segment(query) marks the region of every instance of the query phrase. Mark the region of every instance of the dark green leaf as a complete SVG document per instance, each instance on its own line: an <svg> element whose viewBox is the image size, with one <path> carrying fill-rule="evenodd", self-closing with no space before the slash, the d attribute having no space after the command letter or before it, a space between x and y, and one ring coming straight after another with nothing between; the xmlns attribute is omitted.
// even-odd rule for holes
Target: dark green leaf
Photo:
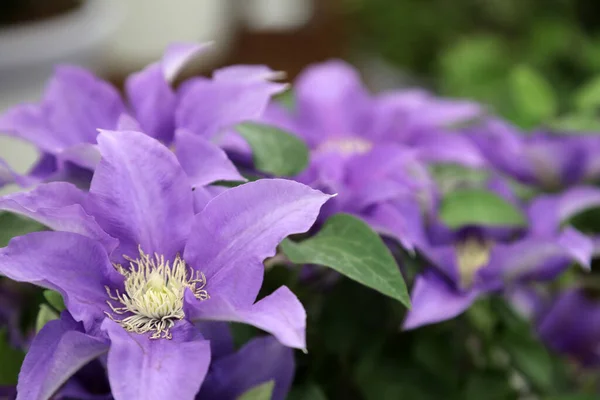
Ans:
<svg viewBox="0 0 600 400"><path fill-rule="evenodd" d="M56 311L61 312L66 309L64 301L60 293L50 290L46 290L42 293L47 301Z"/></svg>
<svg viewBox="0 0 600 400"><path fill-rule="evenodd" d="M46 229L45 226L29 219L24 218L12 213L0 213L0 247L6 246L11 239L16 236L20 236L31 232L40 231Z"/></svg>
<svg viewBox="0 0 600 400"><path fill-rule="evenodd" d="M37 317L36 322L36 332L39 332L47 322L60 318L57 312L49 306L45 304L41 304Z"/></svg>
<svg viewBox="0 0 600 400"><path fill-rule="evenodd" d="M556 115L558 106L556 96L552 87L545 79L534 70L526 66L519 66L514 68L510 76L510 84L511 92L515 108L518 112L521 120L528 125L535 125L554 117Z"/></svg>
<svg viewBox="0 0 600 400"><path fill-rule="evenodd" d="M474 371L474 373L470 374L466 386L464 396L460 398L467 400L480 400L484 399L489 400L510 400L516 398L516 393L511 389L509 377L501 371Z"/></svg>
<svg viewBox="0 0 600 400"><path fill-rule="evenodd" d="M297 137L293 135L275 127L256 123L242 123L235 128L248 143L252 149L255 166L260 171L279 176L293 176L298 174L304 170L308 164L309 158L309 151L305 143Z"/></svg>
<svg viewBox="0 0 600 400"><path fill-rule="evenodd" d="M504 226L526 226L526 219L522 212L516 207L501 197L491 192L480 189L465 189L451 192L444 196L440 210L440 218L451 228L458 228L467 225Z"/></svg>
<svg viewBox="0 0 600 400"><path fill-rule="evenodd" d="M544 398L544 400L598 400L598 395L590 394L566 394L564 395L560 395Z"/></svg>
<svg viewBox="0 0 600 400"><path fill-rule="evenodd" d="M283 251L292 262L300 264L314 264L326 266L362 284L398 300L410 308L410 302L406 286L401 273L392 255L377 233L372 230L365 222L347 214L337 214L330 218L319 233L313 237L298 243L286 239L281 245Z"/></svg>
<svg viewBox="0 0 600 400"><path fill-rule="evenodd" d="M274 387L274 381L270 381L259 385L245 392L245 393L238 397L238 400L269 400L271 399Z"/></svg>
<svg viewBox="0 0 600 400"><path fill-rule="evenodd" d="M12 385L16 384L19 371L25 355L22 351L12 348L8 342L8 335L4 329L0 331L0 385Z"/></svg>

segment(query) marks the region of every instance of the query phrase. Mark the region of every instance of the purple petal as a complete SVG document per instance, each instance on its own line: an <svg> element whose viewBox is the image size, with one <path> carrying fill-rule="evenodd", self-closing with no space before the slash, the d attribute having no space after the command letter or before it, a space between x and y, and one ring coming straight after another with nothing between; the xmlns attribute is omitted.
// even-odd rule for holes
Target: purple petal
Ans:
<svg viewBox="0 0 600 400"><path fill-rule="evenodd" d="M17 388L19 399L49 399L72 375L89 362L108 351L108 344L97 338L88 335L77 330L78 326L67 313L63 313L61 319L48 322L36 336L25 358L20 374Z"/></svg>
<svg viewBox="0 0 600 400"><path fill-rule="evenodd" d="M125 86L128 99L133 112L143 131L155 138L165 143L170 143L173 138L175 123L175 113L177 97L171 85L176 76L189 60L205 49L206 45L180 43L171 45L166 51L161 61L150 65L141 71L131 75L126 81Z"/></svg>
<svg viewBox="0 0 600 400"><path fill-rule="evenodd" d="M107 319L103 325L111 341L111 345L108 355L108 375L113 395L116 400L134 400L193 399L198 392L209 367L211 356L209 342L203 339L189 323L181 323L172 331L174 339L168 340L164 339L150 340L148 336L128 332L114 322Z"/></svg>
<svg viewBox="0 0 600 400"><path fill-rule="evenodd" d="M272 334L283 344L287 346L302 349L306 348L305 336L306 326L306 313L302 305L294 294L287 287L282 286L270 295L262 299L253 305L243 307L237 306L222 295L209 293L212 297L207 301L198 302L190 292L186 293L186 302L188 309L187 317L195 321L205 320L238 322L250 324Z"/></svg>
<svg viewBox="0 0 600 400"><path fill-rule="evenodd" d="M290 234L305 232L312 226L318 215L321 206L331 197L296 182L277 179L266 179L245 184L228 190L215 197L195 218L193 229L184 252L184 258L192 267L202 271L207 279L207 290L211 296L218 295L237 305L249 305L253 303L261 286L264 272L263 260L275 254L277 245Z"/></svg>
<svg viewBox="0 0 600 400"><path fill-rule="evenodd" d="M270 67L263 65L234 65L219 69L213 72L213 80L218 81L228 81L257 82L271 81L285 78L285 72L272 70Z"/></svg>
<svg viewBox="0 0 600 400"><path fill-rule="evenodd" d="M322 135L324 131L329 135L360 135L366 127L366 122L372 109L372 100L364 87L357 71L351 65L339 60L335 60L307 67L296 81L295 88L298 116L306 125L319 128Z"/></svg>
<svg viewBox="0 0 600 400"><path fill-rule="evenodd" d="M230 355L230 354L234 353L234 343L228 323L224 322L202 321L196 324L196 326L204 338L210 342L211 350L211 354L214 359L218 358Z"/></svg>
<svg viewBox="0 0 600 400"><path fill-rule="evenodd" d="M369 210L359 214L373 229L382 234L393 238L399 242L402 246L408 250L414 250L416 246L424 242L425 233L419 205L411 199L407 198L378 204Z"/></svg>
<svg viewBox="0 0 600 400"><path fill-rule="evenodd" d="M266 108L272 96L282 91L281 85L270 83L250 83L242 81L212 81L205 79L195 79L188 83L182 93L176 115L177 127L186 129L205 138L210 139L239 123L258 119Z"/></svg>
<svg viewBox="0 0 600 400"><path fill-rule="evenodd" d="M472 142L456 133L445 132L441 131L434 131L427 134L421 134L410 143L419 150L422 160L433 163L453 163L473 168L482 168L487 166L487 162L478 149Z"/></svg>
<svg viewBox="0 0 600 400"><path fill-rule="evenodd" d="M236 353L213 361L210 371L196 399L236 400L240 395L254 387L273 380L275 385L271 400L284 400L291 386L295 369L293 351L283 346L271 337L262 337L251 340Z"/></svg>
<svg viewBox="0 0 600 400"><path fill-rule="evenodd" d="M45 152L54 153L58 152L67 147L70 141L61 132L55 133L48 124L44 113L41 108L35 105L20 105L10 109L0 116L0 132L5 133L29 141L41 150Z"/></svg>
<svg viewBox="0 0 600 400"><path fill-rule="evenodd" d="M190 179L192 186L197 187L201 187L217 181L247 181L239 173L224 151L204 138L193 134L185 130L178 130L176 134L175 143L175 153L183 169Z"/></svg>
<svg viewBox="0 0 600 400"><path fill-rule="evenodd" d="M114 129L120 116L125 110L122 100L116 89L106 82L101 80L85 69L73 66L64 66L56 69L55 74L48 86L42 106L53 135L60 135L63 144L68 147L82 143L95 143L98 129Z"/></svg>
<svg viewBox="0 0 600 400"><path fill-rule="evenodd" d="M412 307L409 311L403 326L405 330L413 329L425 325L439 322L451 319L465 311L474 301L479 294L476 290L470 290L466 292L461 292L452 287L441 277L436 274L432 271L429 271L416 278L412 293L411 299Z"/></svg>
<svg viewBox="0 0 600 400"><path fill-rule="evenodd" d="M3 159L0 159L0 188L6 185L15 183L16 184L23 187L28 186L35 183L37 180L19 174L12 169Z"/></svg>
<svg viewBox="0 0 600 400"><path fill-rule="evenodd" d="M572 228L567 228L560 235L553 239L533 237L509 244L498 244L492 250L490 263L488 267L480 271L485 280L497 277L503 281L528 278L541 279L551 279L568 267L573 262L578 262L583 266L589 268L593 251L593 244L591 240Z"/></svg>
<svg viewBox="0 0 600 400"><path fill-rule="evenodd" d="M76 320L83 321L87 328L104 318L104 311L108 308L106 302L107 298L105 286L111 284L111 274L114 270L103 247L96 241L80 235L66 232L36 232L11 239L7 247L0 249L0 272L11 279L20 282L27 282L58 291L62 294L67 308Z"/></svg>
<svg viewBox="0 0 600 400"><path fill-rule="evenodd" d="M118 242L101 229L93 217L86 213L82 206L86 201L86 194L71 184L62 182L55 182L41 185L29 192L20 192L0 197L0 210L8 211L20 214L37 221L54 230L76 233L97 240L110 252L116 248Z"/></svg>
<svg viewBox="0 0 600 400"><path fill-rule="evenodd" d="M99 162L101 157L96 144L82 143L70 147L57 154L57 158L59 162L71 162L78 166L92 170L94 170Z"/></svg>
<svg viewBox="0 0 600 400"><path fill-rule="evenodd" d="M147 253L152 254L156 252L171 260L182 250L192 224L193 208L192 189L185 174L178 163L174 154L156 140L138 132L112 132L104 131L98 137L99 147L103 158L95 172L90 189L90 211L108 234L121 240L116 255L137 256L139 245Z"/></svg>

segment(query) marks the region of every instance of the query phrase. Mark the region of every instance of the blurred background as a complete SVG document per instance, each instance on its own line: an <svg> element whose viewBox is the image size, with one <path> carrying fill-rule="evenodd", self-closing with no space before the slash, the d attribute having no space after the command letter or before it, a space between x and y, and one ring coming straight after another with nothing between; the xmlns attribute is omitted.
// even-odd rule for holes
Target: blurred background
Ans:
<svg viewBox="0 0 600 400"><path fill-rule="evenodd" d="M600 72L600 3L587 0L385 0L181 0L174 2L154 0L0 0L0 111L15 103L38 99L56 63L74 63L88 67L118 85L132 72L157 59L167 44L173 41L214 41L215 45L211 53L199 60L193 73L209 73L214 67L235 63L262 63L287 72L290 81L308 64L334 57L346 58L359 67L370 87L376 90L415 85L425 86L443 95L473 98L488 103L499 113L509 118L514 111L508 97L506 82L515 66L523 64L533 68L549 81L557 92L563 109L570 108L570 92ZM19 171L26 169L35 157L24 145L0 139L0 155Z"/></svg>

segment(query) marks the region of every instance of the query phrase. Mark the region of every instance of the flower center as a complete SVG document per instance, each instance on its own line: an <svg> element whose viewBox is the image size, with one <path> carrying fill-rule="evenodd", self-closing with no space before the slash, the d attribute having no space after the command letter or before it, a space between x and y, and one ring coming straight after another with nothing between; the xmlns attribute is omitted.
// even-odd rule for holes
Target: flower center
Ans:
<svg viewBox="0 0 600 400"><path fill-rule="evenodd" d="M317 152L336 152L345 155L363 154L366 153L372 149L372 143L364 139L357 137L346 137L344 138L336 138L327 140L318 146Z"/></svg>
<svg viewBox="0 0 600 400"><path fill-rule="evenodd" d="M156 253L153 257L144 253L140 247L138 259L125 258L129 263L129 268L125 268L119 264L114 264L115 269L125 277L125 293L120 293L116 289L114 295L109 287L105 287L108 295L112 301L107 302L114 314L124 318L117 317L107 312L107 316L119 324L128 331L143 334L152 331L151 339L163 338L168 339L172 338L170 330L177 320L183 319L185 315L183 309L185 289L190 289L196 298L204 301L210 297L205 289L206 279L202 272L192 270L178 254L172 264ZM112 302L117 302L116 307Z"/></svg>
<svg viewBox="0 0 600 400"><path fill-rule="evenodd" d="M493 245L490 241L482 241L476 238L470 237L456 245L457 262L461 281L461 286L466 287L470 287L473 283L474 278L477 271L489 263L491 250Z"/></svg>

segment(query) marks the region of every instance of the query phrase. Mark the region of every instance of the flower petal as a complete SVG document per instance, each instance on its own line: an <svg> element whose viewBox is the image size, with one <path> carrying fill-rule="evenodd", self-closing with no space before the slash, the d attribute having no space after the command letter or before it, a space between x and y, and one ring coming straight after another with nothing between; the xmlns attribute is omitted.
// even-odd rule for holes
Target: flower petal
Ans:
<svg viewBox="0 0 600 400"><path fill-rule="evenodd" d="M239 123L256 119L260 117L266 108L272 96L282 91L281 85L269 82L263 83L250 83L242 81L213 81L205 79L196 79L190 81L182 91L176 115L177 127L186 129L207 139L212 139L219 133Z"/></svg>
<svg viewBox="0 0 600 400"><path fill-rule="evenodd" d="M36 232L14 238L10 241L7 247L0 249L0 273L15 281L32 283L47 288L59 291L63 296L67 308L76 320L83 321L87 328L100 320L104 319L104 311L108 308L106 304L107 297L105 286L111 283L111 274L114 270L109 260L106 252L99 242L77 234L66 232Z"/></svg>
<svg viewBox="0 0 600 400"><path fill-rule="evenodd" d="M579 263L584 267L589 268L593 251L593 241L572 228L567 228L559 235L552 239L545 237L530 237L511 244L498 244L492 250L490 265L479 272L482 278L487 281L498 279L502 282L520 279L531 279L542 280L551 279L575 262Z"/></svg>
<svg viewBox="0 0 600 400"><path fill-rule="evenodd" d="M150 340L148 336L128 332L116 323L107 319L103 325L111 341L111 345L108 355L108 375L113 395L116 400L134 400L193 399L199 390L209 367L211 356L209 342L203 339L189 323L180 323L172 331L173 339L169 340L164 339Z"/></svg>
<svg viewBox="0 0 600 400"><path fill-rule="evenodd" d="M212 358L218 358L230 355L230 354L234 353L234 340L228 323L224 322L202 321L196 324L196 326L204 338L210 341L211 351Z"/></svg>
<svg viewBox="0 0 600 400"><path fill-rule="evenodd" d="M223 296L215 295L208 300L200 302L196 300L192 293L186 293L187 317L195 321L206 320L240 322L255 326L272 334L283 344L290 347L305 349L306 312L296 296L287 288L287 287L282 286L270 295L262 299L253 305L244 307L237 306Z"/></svg>
<svg viewBox="0 0 600 400"><path fill-rule="evenodd" d="M275 381L275 385L271 400L284 400L291 386L294 375L295 367L293 351L283 346L272 337L268 336L253 339L245 345L236 353L213 361L210 371L197 398L204 399L235 400L246 391L258 385L271 381Z"/></svg>
<svg viewBox="0 0 600 400"><path fill-rule="evenodd" d="M412 307L409 311L402 327L406 330L410 330L425 325L439 322L451 319L465 311L474 301L478 295L478 291L472 290L463 293L450 286L443 278L432 271L428 271L416 278L412 293L411 299Z"/></svg>
<svg viewBox="0 0 600 400"><path fill-rule="evenodd" d="M10 109L0 116L0 133L4 133L29 141L44 152L55 153L60 151L69 146L70 141L64 137L62 132L55 133L47 123L45 114L39 106L35 105L20 105Z"/></svg>
<svg viewBox="0 0 600 400"><path fill-rule="evenodd" d="M204 138L193 134L188 131L179 129L176 133L175 144L175 153L183 169L187 174L191 182L193 187L204 186L217 181L247 181L239 173L224 151Z"/></svg>
<svg viewBox="0 0 600 400"><path fill-rule="evenodd" d="M271 68L265 65L234 65L222 68L221 68L213 72L212 76L214 81L231 81L254 82L260 82L277 80L285 78L285 72L272 70Z"/></svg>
<svg viewBox="0 0 600 400"><path fill-rule="evenodd" d="M141 71L131 75L125 83L125 88L130 105L136 118L144 132L165 143L170 143L173 138L175 119L174 115L177 101L177 97L171 85L176 76L189 60L205 49L206 45L178 43L170 46L166 51L161 61L151 64Z"/></svg>
<svg viewBox="0 0 600 400"><path fill-rule="evenodd" d="M97 338L88 335L77 330L78 324L65 312L60 319L48 322L36 336L26 356L19 375L19 380L17 388L18 394L17 399L24 399L47 400L74 374L84 365L108 351L108 344Z"/></svg>
<svg viewBox="0 0 600 400"><path fill-rule="evenodd" d="M0 197L0 210L8 211L26 216L39 222L54 230L76 233L99 241L109 253L116 248L118 242L101 229L94 218L87 213L83 207L86 201L86 194L72 184L61 182L56 182L41 185L28 192L20 192Z"/></svg>
<svg viewBox="0 0 600 400"><path fill-rule="evenodd" d="M48 124L52 131L52 135L60 135L62 143L68 147L82 143L96 143L97 129L114 129L121 114L126 110L118 91L114 87L95 76L90 72L82 68L73 66L63 66L56 69L55 73L48 86L42 105Z"/></svg>
<svg viewBox="0 0 600 400"><path fill-rule="evenodd" d="M193 229L184 251L184 258L188 264L204 273L207 279L206 288L211 296L216 295L222 296L234 304L249 305L253 303L261 286L264 272L263 260L274 255L278 244L290 234L305 232L312 226L318 215L321 206L331 197L297 182L278 179L265 179L245 184L225 191L210 201L202 211L195 217Z"/></svg>
<svg viewBox="0 0 600 400"><path fill-rule="evenodd" d="M106 232L120 240L116 256L126 255L137 256L139 245L148 254L156 252L168 259L174 258L177 253L182 251L192 223L193 211L192 189L184 172L178 163L174 154L154 139L141 133L125 131L117 132L103 131L98 138L102 159L97 168L91 184L89 210Z"/></svg>
<svg viewBox="0 0 600 400"><path fill-rule="evenodd" d="M296 81L295 88L298 116L308 126L319 127L320 133L326 132L332 135L360 135L366 127L366 121L372 109L372 101L363 85L358 73L351 65L339 60L334 60L306 68Z"/></svg>

